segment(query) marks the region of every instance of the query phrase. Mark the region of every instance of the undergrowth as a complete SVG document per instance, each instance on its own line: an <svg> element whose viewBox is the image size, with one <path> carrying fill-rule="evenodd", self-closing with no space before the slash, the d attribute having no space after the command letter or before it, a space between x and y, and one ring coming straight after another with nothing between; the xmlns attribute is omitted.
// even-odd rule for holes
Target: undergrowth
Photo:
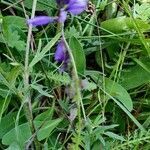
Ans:
<svg viewBox="0 0 150 150"><path fill-rule="evenodd" d="M17 0L1 0L0 5L0 149L15 150L31 149L42 150L78 150L82 149L89 150L150 150L150 144L150 62L150 4L149 0L92 0L88 1L88 7L81 14L77 15L68 14L64 24L57 22L41 26L33 26L27 23L28 19L37 16L58 16L59 12L59 8L55 0ZM59 44L63 40L69 60L60 62L56 60L56 50Z"/></svg>

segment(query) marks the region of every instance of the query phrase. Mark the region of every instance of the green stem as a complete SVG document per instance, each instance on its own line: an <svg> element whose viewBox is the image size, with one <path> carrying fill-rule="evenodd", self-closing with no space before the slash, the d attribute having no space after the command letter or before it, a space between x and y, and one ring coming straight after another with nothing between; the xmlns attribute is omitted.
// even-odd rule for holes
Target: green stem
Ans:
<svg viewBox="0 0 150 150"><path fill-rule="evenodd" d="M3 0L1 1L2 4L4 4L10 7L14 8L20 11L22 11L22 9L21 8L11 3L7 2ZM6 9L3 10L4 12ZM17 3L18 3L18 2ZM8 9L8 8L7 8Z"/></svg>
<svg viewBox="0 0 150 150"><path fill-rule="evenodd" d="M32 30L32 25L29 25L27 40L26 48L25 59L24 75L24 84L25 92L24 99L26 103L25 103L24 107L24 111L27 119L29 123L32 134L36 133L35 132L35 128L34 126L33 119L32 108L31 97L29 89L30 85L29 84L29 59L30 45ZM31 18L34 18L36 9L37 1L38 0L33 0L32 11ZM37 139L35 138L34 142L35 144L36 150L40 149L39 148Z"/></svg>
<svg viewBox="0 0 150 150"><path fill-rule="evenodd" d="M81 104L83 115L85 121L86 121L86 117L84 107L83 105L81 92L80 85L80 81L79 79L77 70L74 58L71 50L69 46L67 41L66 40L64 33L63 27L65 26L62 23L62 37L64 41L66 47L69 54L73 69L73 76L75 88L75 92L76 94L74 98L77 100L78 114L78 121L79 119L78 126L78 137L76 143L75 149L79 150L78 149L80 144L81 134L82 122L81 117L81 113L80 104Z"/></svg>

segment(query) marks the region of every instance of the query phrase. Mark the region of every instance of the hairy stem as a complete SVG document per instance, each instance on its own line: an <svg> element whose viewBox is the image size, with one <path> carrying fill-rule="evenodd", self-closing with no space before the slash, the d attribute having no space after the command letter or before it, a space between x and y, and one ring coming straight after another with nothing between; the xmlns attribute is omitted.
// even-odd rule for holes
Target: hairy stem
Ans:
<svg viewBox="0 0 150 150"><path fill-rule="evenodd" d="M65 43L65 45L69 54L71 61L73 69L73 77L75 88L75 93L76 93L74 98L77 100L78 114L78 118L79 122L78 123L78 137L76 142L76 146L75 149L78 149L79 148L81 133L82 123L81 116L81 112L80 105L81 105L83 116L85 121L86 121L86 117L84 107L83 105L81 92L80 85L80 81L79 79L77 70L74 58L71 50L69 46L67 41L66 40L64 33L64 25L62 25L62 37Z"/></svg>
<svg viewBox="0 0 150 150"><path fill-rule="evenodd" d="M32 25L29 25L28 31L27 42L26 47L25 60L24 75L24 84L25 92L24 99L26 103L25 103L24 107L24 111L27 119L29 123L32 134L36 133L35 132L35 130L33 122L32 106L31 99L31 97L29 89L29 57L30 49L30 45L32 30ZM38 0L33 0L32 11L31 18L34 18L36 9L37 1ZM35 141L36 150L37 149L39 148L38 144L37 139L33 140Z"/></svg>

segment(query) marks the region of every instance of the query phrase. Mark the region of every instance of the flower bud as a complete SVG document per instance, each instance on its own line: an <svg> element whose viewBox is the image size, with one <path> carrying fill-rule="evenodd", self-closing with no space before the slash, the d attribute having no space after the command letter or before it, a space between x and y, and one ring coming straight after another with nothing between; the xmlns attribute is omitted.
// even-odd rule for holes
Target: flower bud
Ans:
<svg viewBox="0 0 150 150"><path fill-rule="evenodd" d="M70 0L68 4L67 11L74 15L77 15L81 13L85 10L87 6L88 0Z"/></svg>
<svg viewBox="0 0 150 150"><path fill-rule="evenodd" d="M60 12L58 19L58 20L60 23L64 23L67 17L67 12L63 9L61 9Z"/></svg>
<svg viewBox="0 0 150 150"><path fill-rule="evenodd" d="M54 17L44 16L40 16L36 17L32 19L28 19L27 22L29 25L36 26L46 25L47 24L52 23L57 20L58 17Z"/></svg>
<svg viewBox="0 0 150 150"><path fill-rule="evenodd" d="M62 40L58 43L57 47L54 57L56 61L61 63L62 62L66 63L69 57L67 51L65 44L63 40Z"/></svg>

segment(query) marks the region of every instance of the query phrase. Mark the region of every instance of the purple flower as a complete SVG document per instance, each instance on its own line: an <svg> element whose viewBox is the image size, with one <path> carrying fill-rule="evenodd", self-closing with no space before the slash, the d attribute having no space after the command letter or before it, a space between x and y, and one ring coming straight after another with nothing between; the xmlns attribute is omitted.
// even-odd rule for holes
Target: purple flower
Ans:
<svg viewBox="0 0 150 150"><path fill-rule="evenodd" d="M37 17L36 17L32 19L28 19L27 22L29 25L35 26L39 26L49 24L47 23L52 23L58 19L58 17L54 17L44 16L39 16Z"/></svg>
<svg viewBox="0 0 150 150"><path fill-rule="evenodd" d="M67 17L67 12L63 9L61 9L60 12L58 19L58 20L60 23L64 23Z"/></svg>
<svg viewBox="0 0 150 150"><path fill-rule="evenodd" d="M67 17L67 12L69 12L74 15L80 14L82 12L86 9L87 5L87 0L61 0L63 1L59 0L56 0L59 6L60 5L64 8L60 9L60 13L58 19L58 20L60 23L64 23Z"/></svg>
<svg viewBox="0 0 150 150"><path fill-rule="evenodd" d="M72 14L74 15L78 15L79 14L85 10L87 6L88 0L69 0L68 6L66 10Z"/></svg>
<svg viewBox="0 0 150 150"><path fill-rule="evenodd" d="M67 68L68 67L69 57L65 44L63 39L58 43L57 47L54 57L55 61L60 62L58 63L63 63L60 68L59 70L60 72L64 72Z"/></svg>
<svg viewBox="0 0 150 150"><path fill-rule="evenodd" d="M38 26L45 25L49 23L53 23L55 21L59 21L61 23L65 22L65 21L67 17L67 12L69 12L74 15L80 14L82 12L86 9L87 5L87 0L56 0L56 1L60 7L63 7L60 11L59 17L55 17L43 16L39 16L32 19L28 19L27 22L30 25L34 26Z"/></svg>
<svg viewBox="0 0 150 150"><path fill-rule="evenodd" d="M62 63L62 62L67 63L69 58L69 56L67 52L67 50L65 44L63 40L62 40L58 43L57 47L54 57L57 62Z"/></svg>

